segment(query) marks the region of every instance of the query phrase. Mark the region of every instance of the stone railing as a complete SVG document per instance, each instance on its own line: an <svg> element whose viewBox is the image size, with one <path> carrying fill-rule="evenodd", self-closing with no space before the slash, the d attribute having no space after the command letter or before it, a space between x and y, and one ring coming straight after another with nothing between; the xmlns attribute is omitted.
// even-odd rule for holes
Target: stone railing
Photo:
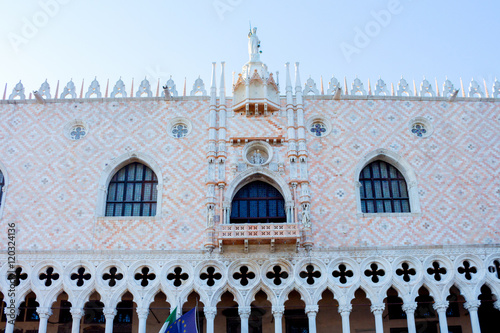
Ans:
<svg viewBox="0 0 500 333"><path fill-rule="evenodd" d="M271 244L272 250L275 243L300 244L301 233L298 224L294 223L263 223L261 224L222 224L217 227L217 239L220 247L224 244L243 244L248 245L248 243Z"/></svg>

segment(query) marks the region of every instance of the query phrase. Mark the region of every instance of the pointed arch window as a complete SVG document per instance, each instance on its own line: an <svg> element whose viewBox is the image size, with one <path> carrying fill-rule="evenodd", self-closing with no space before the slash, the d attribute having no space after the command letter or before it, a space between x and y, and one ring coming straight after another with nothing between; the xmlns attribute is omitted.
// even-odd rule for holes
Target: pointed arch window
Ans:
<svg viewBox="0 0 500 333"><path fill-rule="evenodd" d="M135 162L127 165L115 173L109 184L108 188L106 204L106 216L155 216L156 214L158 180L156 175L148 166Z"/></svg>
<svg viewBox="0 0 500 333"><path fill-rule="evenodd" d="M236 194L233 199L231 209L230 223L275 223L286 222L285 205L284 199L281 193L274 187L266 182L258 181L254 181L242 187Z"/></svg>
<svg viewBox="0 0 500 333"><path fill-rule="evenodd" d="M410 203L407 185L404 177L399 170L392 165L384 161L377 160L364 167L359 176L359 181L361 184L360 190L361 208L363 213L403 213L410 212Z"/></svg>

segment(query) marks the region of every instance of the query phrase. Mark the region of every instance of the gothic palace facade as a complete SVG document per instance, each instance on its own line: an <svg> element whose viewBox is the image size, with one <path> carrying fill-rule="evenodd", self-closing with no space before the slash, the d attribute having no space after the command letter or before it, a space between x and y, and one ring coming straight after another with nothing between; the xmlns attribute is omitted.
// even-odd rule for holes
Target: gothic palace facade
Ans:
<svg viewBox="0 0 500 333"><path fill-rule="evenodd" d="M249 34L249 60L226 91L224 64L214 65L210 88L199 78L190 93L179 93L173 79L162 89L144 80L129 91L122 80L102 90L97 79L80 92L72 81L54 94L46 81L37 92L28 95L20 81L0 102L0 218L3 225L0 288L3 298L1 323L6 333L157 332L173 307L186 311L197 305L200 332L289 333L301 332L386 333L418 332L485 333L499 331L500 299L500 82L489 88L472 80L469 87L447 81L442 86L425 80L418 86L403 80L392 86L380 79L373 85L357 79L349 85L332 77L325 89L310 79L301 84L299 64L285 66L285 95L280 94L278 78L260 61L259 42L255 30Z"/></svg>

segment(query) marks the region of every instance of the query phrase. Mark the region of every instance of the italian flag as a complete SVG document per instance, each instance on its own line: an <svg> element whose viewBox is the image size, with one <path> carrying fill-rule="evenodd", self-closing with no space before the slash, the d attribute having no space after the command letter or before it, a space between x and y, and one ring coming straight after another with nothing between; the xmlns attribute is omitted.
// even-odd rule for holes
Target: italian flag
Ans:
<svg viewBox="0 0 500 333"><path fill-rule="evenodd" d="M159 332L160 333L165 333L168 326L174 322L177 318L176 312L177 308L177 306L170 314L161 328Z"/></svg>

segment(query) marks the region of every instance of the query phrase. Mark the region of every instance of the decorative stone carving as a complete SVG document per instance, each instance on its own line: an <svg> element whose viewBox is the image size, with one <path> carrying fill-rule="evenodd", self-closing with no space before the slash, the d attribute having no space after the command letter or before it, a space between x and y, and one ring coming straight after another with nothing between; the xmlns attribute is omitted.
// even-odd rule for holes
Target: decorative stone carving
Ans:
<svg viewBox="0 0 500 333"><path fill-rule="evenodd" d="M385 309L385 304L381 303L383 304L377 304L371 305L370 309L372 313L374 313L376 315L381 315Z"/></svg>
<svg viewBox="0 0 500 333"><path fill-rule="evenodd" d="M142 80L136 93L136 97L142 97L143 94L146 94L148 98L153 96L151 89L151 87L149 82L146 78ZM164 97L164 93L162 91L162 97Z"/></svg>
<svg viewBox="0 0 500 333"><path fill-rule="evenodd" d="M91 83L87 92L85 95L85 98L89 98L94 94L95 94L97 98L101 98L102 95L100 91L100 86L96 78L91 82Z"/></svg>
<svg viewBox="0 0 500 333"><path fill-rule="evenodd" d="M46 79L44 83L43 82L38 91L38 92L40 95L48 99L52 98L51 97L50 91L50 87Z"/></svg>
<svg viewBox="0 0 500 333"><path fill-rule="evenodd" d="M198 77L195 81L193 85L193 88L190 93L191 96L196 96L194 95L201 94L202 96L206 96L207 94L203 80L202 81L201 77Z"/></svg>
<svg viewBox="0 0 500 333"><path fill-rule="evenodd" d="M443 97L448 97L454 94L455 90L454 86L450 80L448 79L446 79L443 86Z"/></svg>
<svg viewBox="0 0 500 333"><path fill-rule="evenodd" d="M351 94L354 95L366 95L366 90L365 92L364 86L362 82L357 76L352 84Z"/></svg>
<svg viewBox="0 0 500 333"><path fill-rule="evenodd" d="M339 87L340 88L341 88L340 83L333 75L329 82L327 92L327 94L332 95L336 93Z"/></svg>
<svg viewBox="0 0 500 333"><path fill-rule="evenodd" d="M14 98L18 97L22 100L25 100L25 90L23 85L20 80L15 86L13 89L11 94L10 94L8 99L11 100L16 99Z"/></svg>
<svg viewBox="0 0 500 333"><path fill-rule="evenodd" d="M260 166L267 165L272 160L273 154L273 150L271 146L267 142L261 141L254 141L245 145L242 151L242 156L244 161L245 161L252 166Z"/></svg>
<svg viewBox="0 0 500 333"><path fill-rule="evenodd" d="M420 96L425 97L431 95L429 96L433 97L435 96L435 92L433 90L431 85L427 79L426 81L425 77L421 84L420 95Z"/></svg>
<svg viewBox="0 0 500 333"><path fill-rule="evenodd" d="M302 204L302 224L304 228L311 228L310 209L310 204L306 203Z"/></svg>
<svg viewBox="0 0 500 333"><path fill-rule="evenodd" d="M481 88L478 82L472 79L469 89L468 97L484 97L484 93L481 90ZM477 96L478 95L480 96Z"/></svg>
<svg viewBox="0 0 500 333"><path fill-rule="evenodd" d="M500 98L500 83L496 78L492 88L492 97L495 98Z"/></svg>
<svg viewBox="0 0 500 333"><path fill-rule="evenodd" d="M121 94L123 98L124 97L127 97L126 88L125 90L125 85L121 78L116 82L116 83L112 92L110 95L111 99L112 98L116 97L117 94Z"/></svg>
<svg viewBox="0 0 500 333"><path fill-rule="evenodd" d="M259 62L260 60L260 53L262 53L262 51L260 51L260 41L256 33L257 32L257 28L255 27L249 32L248 37L248 45L249 61L252 62Z"/></svg>
<svg viewBox="0 0 500 333"><path fill-rule="evenodd" d="M317 88L315 81L310 77L306 80L305 87L303 91L303 95L307 95L310 93L314 94L315 95L319 95L319 91Z"/></svg>
<svg viewBox="0 0 500 333"><path fill-rule="evenodd" d="M205 85L203 82L203 80L198 77L195 82L193 86L193 90L191 90L191 96L194 96L199 91L195 89L201 88L201 92L204 97L207 93L205 90ZM179 96L174 80L172 80L172 76L170 76L170 77L165 85L170 93L171 96ZM165 88L161 93L161 97L165 97Z"/></svg>
<svg viewBox="0 0 500 333"><path fill-rule="evenodd" d="M209 228L213 228L215 223L215 208L213 204L207 206L207 227Z"/></svg>
<svg viewBox="0 0 500 333"><path fill-rule="evenodd" d="M397 96L412 96L412 93L409 85L406 80L402 77L398 84Z"/></svg>
<svg viewBox="0 0 500 333"><path fill-rule="evenodd" d="M390 95L386 85L384 81L380 77L377 81L376 85L375 94L376 96L380 96L383 95L388 96Z"/></svg>
<svg viewBox="0 0 500 333"><path fill-rule="evenodd" d="M70 80L66 85L63 90L63 91L60 96L61 100L62 99L66 98L67 94L71 96L71 98L76 98L76 88L72 80Z"/></svg>

